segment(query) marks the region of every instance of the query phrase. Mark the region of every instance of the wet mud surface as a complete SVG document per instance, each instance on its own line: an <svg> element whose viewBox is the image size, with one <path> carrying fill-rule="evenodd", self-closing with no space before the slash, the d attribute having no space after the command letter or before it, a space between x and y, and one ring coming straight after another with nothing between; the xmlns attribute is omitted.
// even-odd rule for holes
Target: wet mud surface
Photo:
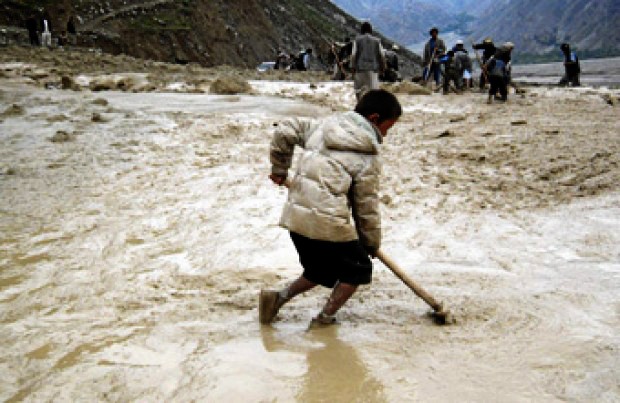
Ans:
<svg viewBox="0 0 620 403"><path fill-rule="evenodd" d="M67 66L60 75L45 60L16 51L0 57L0 338L0 399L7 401L434 401L617 401L620 397L620 249L619 136L618 91L605 88L567 89L528 87L524 94L510 94L509 103L487 105L485 94L441 95L398 95L406 112L383 143L384 173L381 189L385 253L454 313L456 324L438 327L427 315L428 307L376 260L373 283L361 289L338 315L339 326L307 329L329 292L318 288L284 306L273 326L258 325L258 290L283 286L301 272L289 235L276 225L287 193L269 182L268 146L275 124L289 116L317 117L353 108L354 99L351 83L261 80L247 73L251 94L211 95L209 85L216 77L245 77L242 72L195 71L173 66L174 75L114 58L93 72ZM126 87L92 92L90 84L105 73ZM62 89L63 74L80 88ZM185 85L203 74L208 78L198 86Z"/></svg>

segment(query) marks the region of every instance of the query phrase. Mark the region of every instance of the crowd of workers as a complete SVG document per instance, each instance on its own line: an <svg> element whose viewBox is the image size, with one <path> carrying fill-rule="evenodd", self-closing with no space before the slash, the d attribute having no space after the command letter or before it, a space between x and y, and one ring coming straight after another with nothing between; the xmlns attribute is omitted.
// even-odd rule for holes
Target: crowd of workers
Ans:
<svg viewBox="0 0 620 403"><path fill-rule="evenodd" d="M358 97L363 91L378 88L379 82L395 82L404 80L399 70L399 48L395 43L384 47L379 38L373 35L371 23L365 22L361 25L360 33L355 39L345 38L343 42L332 42L327 60L333 80L353 79ZM430 37L424 47L422 58L423 71L421 76L413 77L413 81L430 86L447 94L451 91L458 93L474 88L473 61L463 41L458 39L452 47L447 47L445 41L439 37L439 29L434 27L429 30ZM488 103L507 100L509 86L516 87L511 78L512 54L515 45L511 42L505 42L498 46L494 43L492 38L488 37L478 43L470 43L480 71L478 79L478 88L484 92L488 86ZM565 73L558 85L580 86L580 65L576 53L570 49L569 44L565 43L559 46L564 56ZM296 55L278 51L275 68L302 70L309 70L309 61L312 56L312 49L307 49Z"/></svg>

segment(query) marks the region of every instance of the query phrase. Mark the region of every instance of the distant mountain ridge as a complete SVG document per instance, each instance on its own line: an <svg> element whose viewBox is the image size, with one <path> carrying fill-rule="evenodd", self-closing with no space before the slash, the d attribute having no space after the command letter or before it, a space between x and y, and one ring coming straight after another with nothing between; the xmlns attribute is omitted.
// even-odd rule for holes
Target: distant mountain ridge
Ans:
<svg viewBox="0 0 620 403"><path fill-rule="evenodd" d="M611 56L620 55L620 0L432 0L378 0L372 1L334 0L333 2L359 19L369 19L380 30L400 42L411 44L426 40L430 26L438 26L441 32L456 32L452 37L459 37L467 42L471 40L478 41L490 35L496 43L508 41L515 43L515 55L521 55L521 60L556 60L560 58L559 45L564 42L570 42L584 56Z"/></svg>
<svg viewBox="0 0 620 403"><path fill-rule="evenodd" d="M334 3L357 18L370 21L376 29L386 33L397 41L408 44L419 42L427 38L429 29L434 26L440 27L442 31L455 30L465 33L469 32L468 21L483 13L495 0L383 0L367 1L345 0L333 0Z"/></svg>
<svg viewBox="0 0 620 403"><path fill-rule="evenodd" d="M516 52L527 55L556 55L560 57L559 45L564 42L568 42L584 56L611 56L620 55L620 0L513 0L505 4L498 4L489 8L481 17L480 22L473 31L473 37L478 38L491 35L496 41L511 41L516 43Z"/></svg>

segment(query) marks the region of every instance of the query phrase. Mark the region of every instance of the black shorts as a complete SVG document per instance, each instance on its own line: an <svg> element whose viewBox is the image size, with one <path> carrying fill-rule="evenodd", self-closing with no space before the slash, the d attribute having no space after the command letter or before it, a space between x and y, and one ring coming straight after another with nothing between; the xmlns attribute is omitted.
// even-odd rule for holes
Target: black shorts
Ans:
<svg viewBox="0 0 620 403"><path fill-rule="evenodd" d="M358 240L346 242L334 242L311 239L290 231L291 238L299 254L300 262L304 269L303 276L308 280L326 287L331 288L338 282L355 285L370 284L372 276L372 263L367 253Z"/></svg>

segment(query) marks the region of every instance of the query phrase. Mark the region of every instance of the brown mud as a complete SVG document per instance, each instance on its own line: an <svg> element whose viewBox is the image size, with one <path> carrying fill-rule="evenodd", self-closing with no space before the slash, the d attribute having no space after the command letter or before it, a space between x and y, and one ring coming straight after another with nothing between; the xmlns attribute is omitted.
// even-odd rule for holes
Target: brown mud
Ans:
<svg viewBox="0 0 620 403"><path fill-rule="evenodd" d="M406 111L383 145L384 170L381 188L385 253L454 313L456 324L437 327L427 315L428 307L377 261L372 285L362 288L338 315L341 325L308 331L308 325L328 294L319 288L285 306L273 326L258 325L257 300L260 288L283 286L301 271L288 234L276 225L287 192L269 183L268 146L275 124L289 116L319 117L354 107L351 82L333 83L313 74L290 76L285 80L252 72L167 65L84 53L59 57L51 52L10 48L0 56L0 338L0 399L8 401L377 401L617 401L620 397L620 296L620 168L620 113L607 99L618 98L618 90L528 87L523 95L511 93L507 104L487 105L485 93L413 95L396 91ZM251 93L212 95L208 88L217 78L247 81ZM106 76L112 88L93 92L91 83Z"/></svg>

